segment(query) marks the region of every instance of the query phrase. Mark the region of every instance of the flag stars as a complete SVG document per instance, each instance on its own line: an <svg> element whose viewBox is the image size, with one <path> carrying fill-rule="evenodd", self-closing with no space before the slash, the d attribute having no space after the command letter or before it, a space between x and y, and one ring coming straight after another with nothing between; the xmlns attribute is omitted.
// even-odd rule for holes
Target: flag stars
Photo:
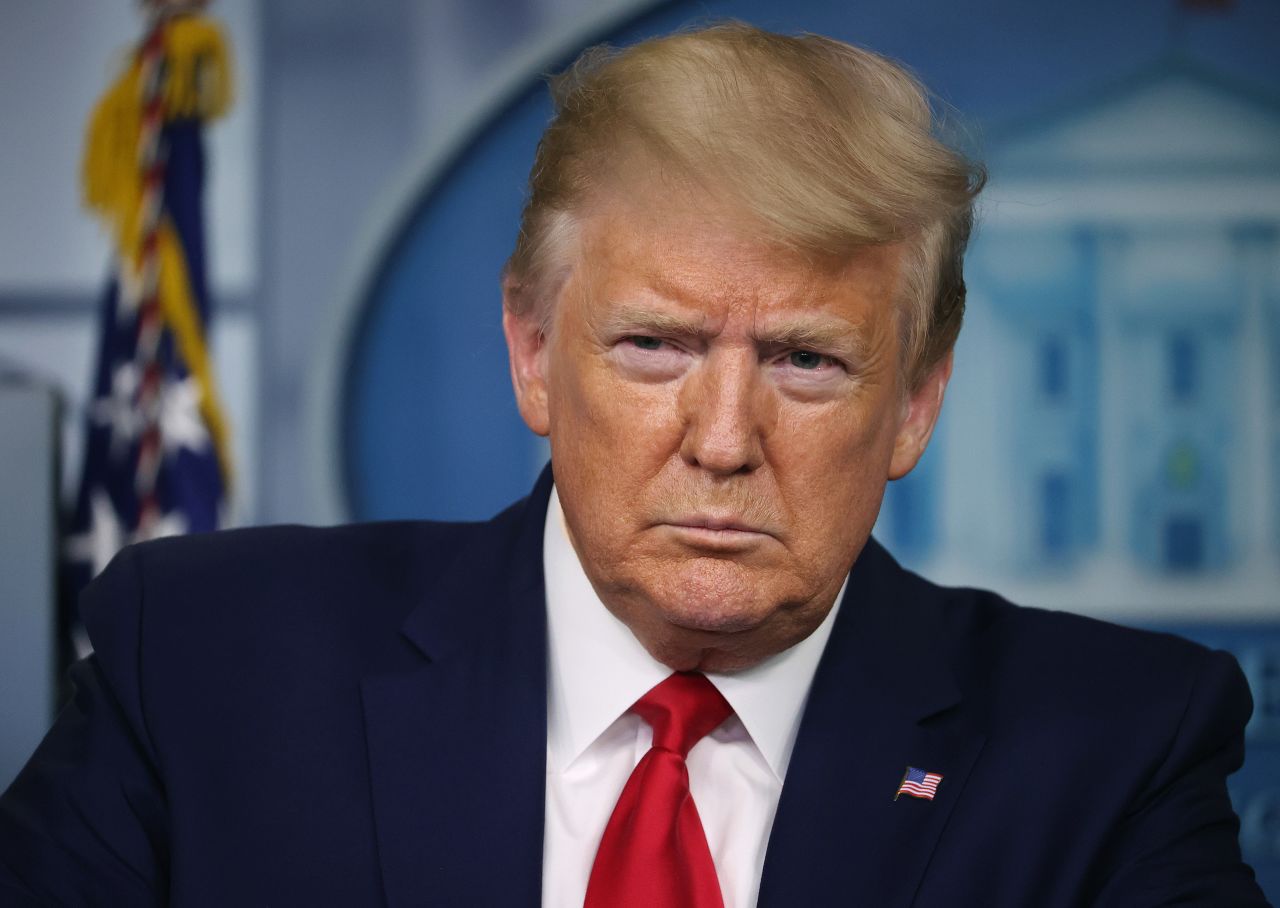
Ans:
<svg viewBox="0 0 1280 908"><path fill-rule="evenodd" d="M69 560L88 564L92 576L99 574L124 545L149 540L185 534L189 529L188 521L182 511L175 509L131 533L123 525L107 491L98 486L89 494L89 524L84 532L69 537L64 544L64 554Z"/></svg>
<svg viewBox="0 0 1280 908"><path fill-rule="evenodd" d="M118 458L126 451L142 430L142 414L136 406L135 401L139 385L139 371L133 363L123 363L114 370L109 394L93 401L90 410L90 418L95 424L108 426L110 430L112 456Z"/></svg>
<svg viewBox="0 0 1280 908"><path fill-rule="evenodd" d="M189 376L180 380L166 383L161 406L160 424L163 443L166 453L176 453L177 449L186 448L197 453L211 446L210 437L200 412L201 390L195 377Z"/></svg>
<svg viewBox="0 0 1280 908"><path fill-rule="evenodd" d="M72 561L87 562L94 577L101 572L125 542L125 532L119 520L114 506L106 490L98 486L89 493L89 524L84 532L69 537L65 544L65 554Z"/></svg>
<svg viewBox="0 0 1280 908"><path fill-rule="evenodd" d="M165 381L159 404L159 426L165 453L172 454L183 448L196 452L205 451L212 443L200 411L201 391L196 378L189 376L180 380ZM144 427L145 415L137 404L139 385L139 370L134 363L124 363L113 372L110 394L93 401L89 415L95 424L110 427L112 456L119 458L138 439Z"/></svg>

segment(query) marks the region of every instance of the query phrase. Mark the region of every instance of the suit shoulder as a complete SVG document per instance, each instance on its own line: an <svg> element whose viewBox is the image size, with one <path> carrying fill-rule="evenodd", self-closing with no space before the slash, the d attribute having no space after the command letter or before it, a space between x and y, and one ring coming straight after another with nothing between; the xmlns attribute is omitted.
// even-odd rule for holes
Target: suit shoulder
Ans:
<svg viewBox="0 0 1280 908"><path fill-rule="evenodd" d="M82 596L81 612L96 647L99 640L142 622L142 613L153 628L199 628L212 622L258 633L296 628L301 621L357 625L372 630L398 622L436 575L468 541L483 533L485 524L386 522L328 527L277 526L229 530L150 541L125 548ZM133 621L123 617L136 610Z"/></svg>
<svg viewBox="0 0 1280 908"><path fill-rule="evenodd" d="M1074 613L1017 605L990 590L941 587L910 574L914 594L934 601L950 642L957 673L989 700L993 709L1050 709L1087 714L1146 712L1177 724L1190 701L1202 696L1218 696L1235 721L1245 722L1251 709L1251 700L1239 666L1231 655L1169 633L1129 627Z"/></svg>
<svg viewBox="0 0 1280 908"><path fill-rule="evenodd" d="M1017 605L994 592L978 589L959 588L943 590L950 625L992 645L1032 649L1051 657L1055 654L1078 665L1088 658L1098 670L1111 665L1130 668L1158 662L1179 666L1200 661L1209 651L1200 644L1170 633L1132 627L1072 612Z"/></svg>
<svg viewBox="0 0 1280 908"><path fill-rule="evenodd" d="M347 703L371 659L399 637L399 630L414 608L434 601L434 587L463 548L486 546L503 535L491 524L404 523L352 524L330 528L274 527L236 530L153 541L125 549L82 596L81 609L97 662L119 700L136 703L137 714L149 714L153 727L188 727L183 715L231 710L247 716L309 715L315 704Z"/></svg>
<svg viewBox="0 0 1280 908"><path fill-rule="evenodd" d="M900 566L882 546L868 546L867 557L877 593L906 611L915 626L927 625L938 628L942 648L956 665L958 677L1028 685L1037 683L1066 690L1068 680L1083 690L1111 685L1111 698L1119 692L1115 685L1126 683L1138 688L1148 682L1180 688L1182 679L1193 677L1204 663L1235 662L1227 653L1213 653L1202 645L1168 633L1128 627L1084 615L1014 604L995 592L979 588L942 586Z"/></svg>
<svg viewBox="0 0 1280 908"><path fill-rule="evenodd" d="M188 583L197 578L215 582L229 580L235 574L261 576L288 574L291 580L306 582L307 577L330 577L353 571L395 571L425 556L431 560L444 560L485 524L417 521L343 524L329 527L285 525L232 529L203 534L165 538L129 548L149 581L160 582L176 578Z"/></svg>

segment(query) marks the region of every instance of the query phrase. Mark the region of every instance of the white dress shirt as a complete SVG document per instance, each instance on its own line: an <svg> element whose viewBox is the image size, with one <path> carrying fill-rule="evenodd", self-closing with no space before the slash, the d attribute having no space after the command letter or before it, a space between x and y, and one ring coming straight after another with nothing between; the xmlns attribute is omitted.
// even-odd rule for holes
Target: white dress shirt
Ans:
<svg viewBox="0 0 1280 908"><path fill-rule="evenodd" d="M632 704L672 671L652 658L623 623L607 610L594 591L569 540L557 494L552 489L544 532L544 566L549 629L548 722L543 880L543 905L547 908L581 908L599 842L626 780L651 745L652 729L629 710ZM843 586L832 611L806 640L744 672L708 676L735 711L733 716L692 748L687 760L691 789L711 851L726 908L747 908L756 904L767 842L809 688L844 591Z"/></svg>

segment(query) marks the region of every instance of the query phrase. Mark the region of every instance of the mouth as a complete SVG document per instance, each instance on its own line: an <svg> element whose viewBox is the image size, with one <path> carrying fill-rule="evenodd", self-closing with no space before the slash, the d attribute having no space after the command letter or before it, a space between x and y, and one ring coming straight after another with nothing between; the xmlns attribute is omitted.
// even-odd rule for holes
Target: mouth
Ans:
<svg viewBox="0 0 1280 908"><path fill-rule="evenodd" d="M773 537L766 529L731 516L705 515L693 515L680 517L665 521L661 525L683 542L694 547L722 551L739 550L755 546Z"/></svg>

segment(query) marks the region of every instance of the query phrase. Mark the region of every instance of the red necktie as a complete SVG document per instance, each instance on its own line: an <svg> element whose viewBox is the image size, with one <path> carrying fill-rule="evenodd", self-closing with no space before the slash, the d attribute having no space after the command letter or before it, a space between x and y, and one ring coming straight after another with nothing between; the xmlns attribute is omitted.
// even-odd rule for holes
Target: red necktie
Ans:
<svg viewBox="0 0 1280 908"><path fill-rule="evenodd" d="M632 708L653 728L653 744L630 776L606 827L593 865L584 908L723 908L718 879L700 819L690 792L686 758L694 744L723 722L733 710L705 676L694 673L674 673L643 696Z"/></svg>

